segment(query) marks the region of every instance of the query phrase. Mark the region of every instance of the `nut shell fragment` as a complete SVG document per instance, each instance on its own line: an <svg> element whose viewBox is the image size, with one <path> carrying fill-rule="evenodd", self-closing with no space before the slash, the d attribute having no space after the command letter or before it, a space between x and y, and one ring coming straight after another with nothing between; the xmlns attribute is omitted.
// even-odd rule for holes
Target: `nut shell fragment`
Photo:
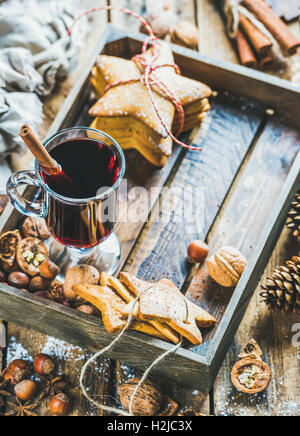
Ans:
<svg viewBox="0 0 300 436"><path fill-rule="evenodd" d="M26 238L21 241L18 245L17 250L17 261L20 267L24 272L33 277L40 274L40 268L43 263L49 259L49 255L48 250L44 243L40 240L36 238Z"/></svg>
<svg viewBox="0 0 300 436"><path fill-rule="evenodd" d="M9 267L13 267L16 256L17 247L20 242L22 238L20 233L17 229L16 231L10 231L3 234L0 238L0 260Z"/></svg>

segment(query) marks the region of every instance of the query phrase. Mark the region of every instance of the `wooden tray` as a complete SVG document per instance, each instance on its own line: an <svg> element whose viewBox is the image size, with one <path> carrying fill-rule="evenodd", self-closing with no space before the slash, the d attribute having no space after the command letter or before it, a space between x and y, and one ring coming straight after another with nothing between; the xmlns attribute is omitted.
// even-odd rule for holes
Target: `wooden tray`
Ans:
<svg viewBox="0 0 300 436"><path fill-rule="evenodd" d="M189 349L182 347L175 355L171 355L160 364L156 371L167 377L208 392L230 345L250 299L256 287L285 221L288 206L298 186L300 162L300 133L297 129L300 109L299 88L279 79L242 67L205 58L193 51L174 46L175 59L184 75L204 81L220 93L212 102L212 110L204 126L193 132L191 139L194 144L203 146L203 153L189 152L176 147L164 170L155 169L134 151L126 152L128 187L143 186L150 192L152 187L159 187L151 197L151 213L146 223L121 223L116 227L122 246L122 267L146 280L156 280L168 276L191 298L215 316L218 321L216 328L205 332L203 345ZM112 339L98 319L20 291L0 283L0 318L26 326L55 337L95 350L109 344ZM97 54L102 53L129 58L140 50L144 36L126 33L109 25L82 77L72 91L52 127L49 135L63 128L76 125L89 125L91 121L87 115L93 97L89 76ZM247 256L249 264L236 289L222 289L208 278L205 266L196 271L186 261L187 244L196 237L208 240L213 251L225 244L237 247ZM161 213L161 205L166 200L164 186L178 188L180 202L187 201L179 192L182 187L200 186L205 192L205 215L202 231L178 222L176 205L167 221L155 220ZM130 365L143 368L172 345L135 332L128 332L109 357L123 361ZM9 205L1 218L0 231L4 232L17 227L22 217ZM125 211L127 198L120 196Z"/></svg>

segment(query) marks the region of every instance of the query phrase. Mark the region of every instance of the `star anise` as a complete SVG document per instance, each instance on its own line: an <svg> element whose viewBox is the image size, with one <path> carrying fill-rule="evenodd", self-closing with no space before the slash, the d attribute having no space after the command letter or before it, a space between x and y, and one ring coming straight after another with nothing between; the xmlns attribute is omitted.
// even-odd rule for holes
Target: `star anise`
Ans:
<svg viewBox="0 0 300 436"><path fill-rule="evenodd" d="M5 416L39 416L35 413L35 409L39 406L38 402L34 403L30 401L27 402L23 404L21 402L17 397L16 399L17 403L9 402L8 400L7 405L8 405L10 409L6 414L5 412Z"/></svg>
<svg viewBox="0 0 300 436"><path fill-rule="evenodd" d="M55 377L52 376L48 377L41 377L41 382L42 380L43 386L42 391L39 397L39 401L40 400L48 396L53 396L64 391L66 387L66 384L61 376Z"/></svg>

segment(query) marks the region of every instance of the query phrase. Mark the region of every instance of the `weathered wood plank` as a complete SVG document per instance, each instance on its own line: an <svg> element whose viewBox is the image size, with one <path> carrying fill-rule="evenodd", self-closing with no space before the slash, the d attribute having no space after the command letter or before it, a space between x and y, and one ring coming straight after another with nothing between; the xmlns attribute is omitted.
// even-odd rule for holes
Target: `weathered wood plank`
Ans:
<svg viewBox="0 0 300 436"><path fill-rule="evenodd" d="M243 105L247 102L231 102L227 95L225 100L220 99L214 102L212 107L211 118L207 120L209 127L203 138L201 128L198 136L194 139L194 143L203 147L203 152L187 152L170 186L171 190L163 197L164 207L158 204L143 233L142 242L137 244L126 268L143 278L150 281L164 277L170 277L180 288L184 282L191 266L186 261L186 253L189 242L196 237L204 239L216 216L230 186L251 144L262 118L254 109ZM190 200L195 200L191 193L193 189L193 195L203 193L205 200L204 222L194 222L194 213L200 219L202 211L203 204L198 204L199 210L187 210L187 205ZM175 193L175 203L170 196L171 192ZM221 152L219 143L223 145ZM185 203L185 211L181 210ZM236 129L231 129L233 124Z"/></svg>
<svg viewBox="0 0 300 436"><path fill-rule="evenodd" d="M258 287L253 297L236 336L234 343L229 352L217 378L214 391L215 411L217 415L253 416L257 415L272 416L300 416L299 395L299 384L295 381L299 379L299 348L292 345L293 334L292 329L293 325L299 323L299 316L295 314L285 314L269 313L265 305L261 303L260 292L260 287ZM250 398L237 392L233 387L230 380L230 372L232 365L236 362L238 353L247 340L255 337L264 352L264 360L270 365L272 373L272 380L268 389L265 393ZM289 237L289 232L285 229L282 234L271 257L261 282L264 283L267 275L271 275L274 268L292 257L299 249L298 245Z"/></svg>

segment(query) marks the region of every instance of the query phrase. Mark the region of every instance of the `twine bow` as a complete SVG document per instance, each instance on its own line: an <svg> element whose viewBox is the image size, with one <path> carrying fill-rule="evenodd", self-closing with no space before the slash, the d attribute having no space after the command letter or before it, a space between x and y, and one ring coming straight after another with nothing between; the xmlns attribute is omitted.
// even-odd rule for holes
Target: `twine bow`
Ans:
<svg viewBox="0 0 300 436"><path fill-rule="evenodd" d="M125 8L112 6L102 6L87 10L78 16L66 33L70 36L73 28L80 19L98 11L117 11L122 12L127 15L132 16L140 21L145 27L149 35L143 43L141 54L135 56L131 59L141 66L143 73L140 79L125 81L120 81L110 85L104 90L107 92L114 87L139 81L146 86L153 108L158 118L166 133L166 136L170 137L175 143L186 149L194 151L201 151L201 148L186 144L179 140L176 136L179 136L182 132L184 127L185 117L184 109L181 103L170 89L155 75L155 71L159 68L168 67L172 67L177 74L181 74L179 67L175 64L156 65L156 62L160 54L161 44L159 40L155 35L150 25L143 17L131 10ZM151 86L156 86L174 105L179 116L179 127L175 137L166 123L156 104ZM150 45L152 45L152 57L147 57L146 53Z"/></svg>

